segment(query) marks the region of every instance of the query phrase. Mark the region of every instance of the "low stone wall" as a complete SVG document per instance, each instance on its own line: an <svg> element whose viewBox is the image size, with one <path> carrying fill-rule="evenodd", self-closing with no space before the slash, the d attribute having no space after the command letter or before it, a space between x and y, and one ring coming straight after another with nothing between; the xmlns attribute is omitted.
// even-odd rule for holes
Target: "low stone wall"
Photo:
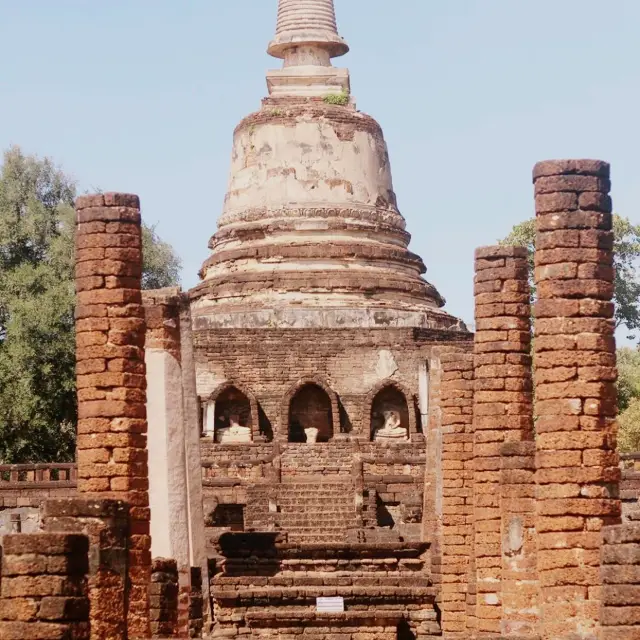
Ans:
<svg viewBox="0 0 640 640"><path fill-rule="evenodd" d="M421 536L423 513L425 468L426 464L426 444L423 440L409 443L382 445L378 443L360 444L359 453L362 463L363 507L364 526L388 528L405 540L418 541ZM369 534L368 540L373 540Z"/></svg>
<svg viewBox="0 0 640 640"><path fill-rule="evenodd" d="M2 598L0 602L0 638L7 640L29 639L66 640L85 640L89 638L88 557L89 542L87 536L68 534L17 534L5 536L3 542L2 575Z"/></svg>
<svg viewBox="0 0 640 640"><path fill-rule="evenodd" d="M215 600L216 634L227 637L238 634L254 637L286 637L303 634L321 640L392 639L410 637L426 638L440 637L435 604L436 592L429 574L429 545L401 543L387 544L312 544L302 545L286 543L286 537L276 533L247 534L225 534L219 539L218 552L223 559L222 571L212 579L212 594ZM319 597L337 597L344 605L344 612L325 612L319 609Z"/></svg>
<svg viewBox="0 0 640 640"><path fill-rule="evenodd" d="M640 636L640 523L627 523L619 526L607 527L603 530L603 541L601 561L601 574L603 586L602 597L601 624L602 628L600 640L637 640Z"/></svg>
<svg viewBox="0 0 640 640"><path fill-rule="evenodd" d="M158 638L186 637L183 635L178 636L179 623L178 616L179 589L177 564L175 560L160 558L154 558L152 564L151 584L149 592L150 596L150 623L152 635Z"/></svg>
<svg viewBox="0 0 640 640"><path fill-rule="evenodd" d="M126 620L123 614L126 610L128 600L132 597L130 585L127 584L127 566L129 522L129 505L121 501L102 499L77 498L72 500L51 500L44 503L42 518L44 531L60 533L81 533L88 536L91 547L91 563L88 580L88 591L91 604L91 639L112 638L117 639L126 637Z"/></svg>
<svg viewBox="0 0 640 640"><path fill-rule="evenodd" d="M50 498L62 498L75 496L77 492L77 466L73 463L30 464L0 465L0 536L14 532L16 522L20 519L20 531L26 533L39 531L40 526L39 510L44 501Z"/></svg>
<svg viewBox="0 0 640 640"><path fill-rule="evenodd" d="M629 456L622 456L622 470L620 484L620 495L622 507L622 516L624 521L635 520L640 520L640 463L636 469L635 464L626 466L629 461L636 464L636 460L629 460ZM640 462L640 455L637 461Z"/></svg>
<svg viewBox="0 0 640 640"><path fill-rule="evenodd" d="M202 574L201 568L193 567L191 570L191 590L189 604L189 638L201 638L203 633L205 612L204 605L204 598Z"/></svg>

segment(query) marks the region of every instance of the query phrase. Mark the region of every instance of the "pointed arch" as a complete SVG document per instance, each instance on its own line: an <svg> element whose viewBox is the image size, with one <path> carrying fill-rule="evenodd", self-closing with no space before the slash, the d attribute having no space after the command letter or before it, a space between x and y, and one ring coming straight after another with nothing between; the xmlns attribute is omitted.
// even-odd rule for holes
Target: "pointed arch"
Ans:
<svg viewBox="0 0 640 640"><path fill-rule="evenodd" d="M386 401L394 403L394 394L399 404L398 410L405 416L401 420L407 430L407 434L410 440L418 433L416 411L415 406L414 397L408 388L398 381L391 379L385 379L380 382L367 394L363 409L363 414L366 425L368 420L369 437L373 439L375 427L373 423L373 417L376 402L384 398L385 393L388 397Z"/></svg>
<svg viewBox="0 0 640 640"><path fill-rule="evenodd" d="M219 385L207 398L208 402L215 403L216 419L221 407L222 402L234 402L238 405L235 410L240 412L249 423L243 426L250 426L252 438L254 442L260 437L259 426L259 412L257 399L254 393L248 388L235 380L228 380ZM248 405L248 410L242 408L242 397L244 397Z"/></svg>
<svg viewBox="0 0 640 640"><path fill-rule="evenodd" d="M281 417L279 435L280 439L285 440L289 440L292 414L292 403L298 394L306 387L315 387L323 392L328 399L328 404L329 416L327 417L328 427L330 431L329 438L334 437L340 432L340 415L338 397L334 390L330 387L326 380L319 376L312 376L299 379L297 382L290 386L284 395L282 400L280 413Z"/></svg>

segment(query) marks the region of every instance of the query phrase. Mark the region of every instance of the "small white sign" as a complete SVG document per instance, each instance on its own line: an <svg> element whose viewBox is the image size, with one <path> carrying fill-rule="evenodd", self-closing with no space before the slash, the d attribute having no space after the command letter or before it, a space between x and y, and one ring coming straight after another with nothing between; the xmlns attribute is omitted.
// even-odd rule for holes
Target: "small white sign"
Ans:
<svg viewBox="0 0 640 640"><path fill-rule="evenodd" d="M341 613L345 611L344 606L344 597L318 597L316 600L316 610L320 613Z"/></svg>

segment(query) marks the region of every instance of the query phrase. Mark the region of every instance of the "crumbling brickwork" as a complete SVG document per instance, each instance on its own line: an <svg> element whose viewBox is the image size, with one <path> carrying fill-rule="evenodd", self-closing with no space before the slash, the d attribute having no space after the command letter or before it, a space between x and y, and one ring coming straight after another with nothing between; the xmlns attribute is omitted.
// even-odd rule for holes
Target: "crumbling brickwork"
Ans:
<svg viewBox="0 0 640 640"><path fill-rule="evenodd" d="M88 567L88 540L86 536L74 534L9 534L3 538L2 573L2 597L0 601L0 640L89 640L89 604L87 579Z"/></svg>
<svg viewBox="0 0 640 640"><path fill-rule="evenodd" d="M191 585L189 605L189 638L201 638L204 626L205 608L203 587L202 572L199 567L192 567L191 572Z"/></svg>
<svg viewBox="0 0 640 640"><path fill-rule="evenodd" d="M42 524L45 531L60 533L80 532L88 537L91 548L91 561L89 569L88 582L89 596L91 604L91 640L99 640L103 638L124 639L127 633L127 622L125 614L128 600L132 597L127 580L129 523L129 505L123 501L94 499L78 497L70 500L60 499L52 499L45 502L42 510Z"/></svg>
<svg viewBox="0 0 640 640"><path fill-rule="evenodd" d="M626 523L618 526L606 527L603 532L603 540L601 560L602 596L601 620L602 630L599 640L635 640L640 637L640 523Z"/></svg>
<svg viewBox="0 0 640 640"><path fill-rule="evenodd" d="M615 449L616 381L613 309L613 241L609 173L609 165L599 161L568 161L539 162L534 169L537 225L535 271L538 300L535 305L535 367L537 472L536 519L538 542L537 562L541 591L541 636L562 640L597 633L602 588L599 568L602 526L617 520L620 515L618 458Z"/></svg>
<svg viewBox="0 0 640 640"><path fill-rule="evenodd" d="M473 441L472 427L473 417L473 354L460 352L442 354L440 358L442 370L440 403L441 407L442 441L441 463L442 471L442 520L440 549L441 563L440 605L442 612L442 629L451 638L465 638L467 621L467 599L469 564L473 546L473 533L472 518L473 514L472 489L473 473L471 469Z"/></svg>
<svg viewBox="0 0 640 640"><path fill-rule="evenodd" d="M299 545L287 543L284 535L273 533L251 534L225 534L218 542L220 556L224 558L223 569L213 580L213 594L216 606L217 632L227 636L246 635L250 637L285 638L305 635L322 640L357 640L368 638L395 640L399 637L413 637L425 640L440 635L434 603L436 591L425 569L429 567L428 544L391 543L338 545L334 544ZM344 597L345 612L324 613L316 611L316 597ZM398 629L406 629L408 636L398 636Z"/></svg>
<svg viewBox="0 0 640 640"><path fill-rule="evenodd" d="M477 629L479 633L531 634L535 632L537 602L534 546L534 460L531 364L531 316L526 248L490 245L476 250L475 305L476 327L474 353L474 509L476 581L477 585Z"/></svg>
<svg viewBox="0 0 640 640"><path fill-rule="evenodd" d="M151 563L149 526L148 475L146 441L146 386L144 352L145 323L141 297L141 276L142 268L140 204L136 195L108 193L99 195L82 196L77 199L76 258L76 283L77 293L76 322L78 409L78 491L99 497L124 500L129 506L127 631L129 639L149 637L148 590Z"/></svg>
<svg viewBox="0 0 640 640"><path fill-rule="evenodd" d="M179 595L178 572L177 564L175 560L159 558L154 558L152 564L150 595L150 608L151 630L154 638L183 638L187 637L185 628L179 629Z"/></svg>

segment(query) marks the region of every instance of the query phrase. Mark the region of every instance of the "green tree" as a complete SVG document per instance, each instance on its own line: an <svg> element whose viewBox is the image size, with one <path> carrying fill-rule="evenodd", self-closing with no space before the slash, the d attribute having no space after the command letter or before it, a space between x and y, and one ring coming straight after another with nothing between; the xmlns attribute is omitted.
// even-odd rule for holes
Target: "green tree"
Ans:
<svg viewBox="0 0 640 640"><path fill-rule="evenodd" d="M618 382L618 396L619 418L618 446L621 452L640 451L640 351L626 347L617 350Z"/></svg>
<svg viewBox="0 0 640 640"><path fill-rule="evenodd" d="M615 285L614 294L616 327L624 326L629 332L628 339L636 339L634 332L640 329L640 278L638 272L638 260L640 256L640 225L634 225L626 218L614 214L613 221L614 243ZM617 350L618 372L618 398L619 420L618 447L623 452L640 450L640 351L626 347ZM533 297L535 294L535 287L533 281L535 238L535 219L529 219L513 227L509 235L500 244L523 246L528 247L529 257L530 279Z"/></svg>
<svg viewBox="0 0 640 640"><path fill-rule="evenodd" d="M640 329L640 275L638 271L638 260L640 256L640 225L633 225L629 219L614 214L613 220L614 242L615 288L614 294L616 327L624 326L630 332L629 339L636 339L634 332ZM514 226L508 236L499 242L500 244L509 245L526 246L529 251L530 279L532 286L532 292L535 296L535 288L533 284L533 265L535 245L535 219L530 219Z"/></svg>
<svg viewBox="0 0 640 640"><path fill-rule="evenodd" d="M50 160L26 155L16 146L5 152L0 174L0 462L63 461L73 459L76 421L74 335L74 308L75 298L73 277L75 217L72 204L76 194L74 182ZM147 289L177 284L180 263L170 246L158 237L153 227L143 226L143 243L145 254L143 284Z"/></svg>

